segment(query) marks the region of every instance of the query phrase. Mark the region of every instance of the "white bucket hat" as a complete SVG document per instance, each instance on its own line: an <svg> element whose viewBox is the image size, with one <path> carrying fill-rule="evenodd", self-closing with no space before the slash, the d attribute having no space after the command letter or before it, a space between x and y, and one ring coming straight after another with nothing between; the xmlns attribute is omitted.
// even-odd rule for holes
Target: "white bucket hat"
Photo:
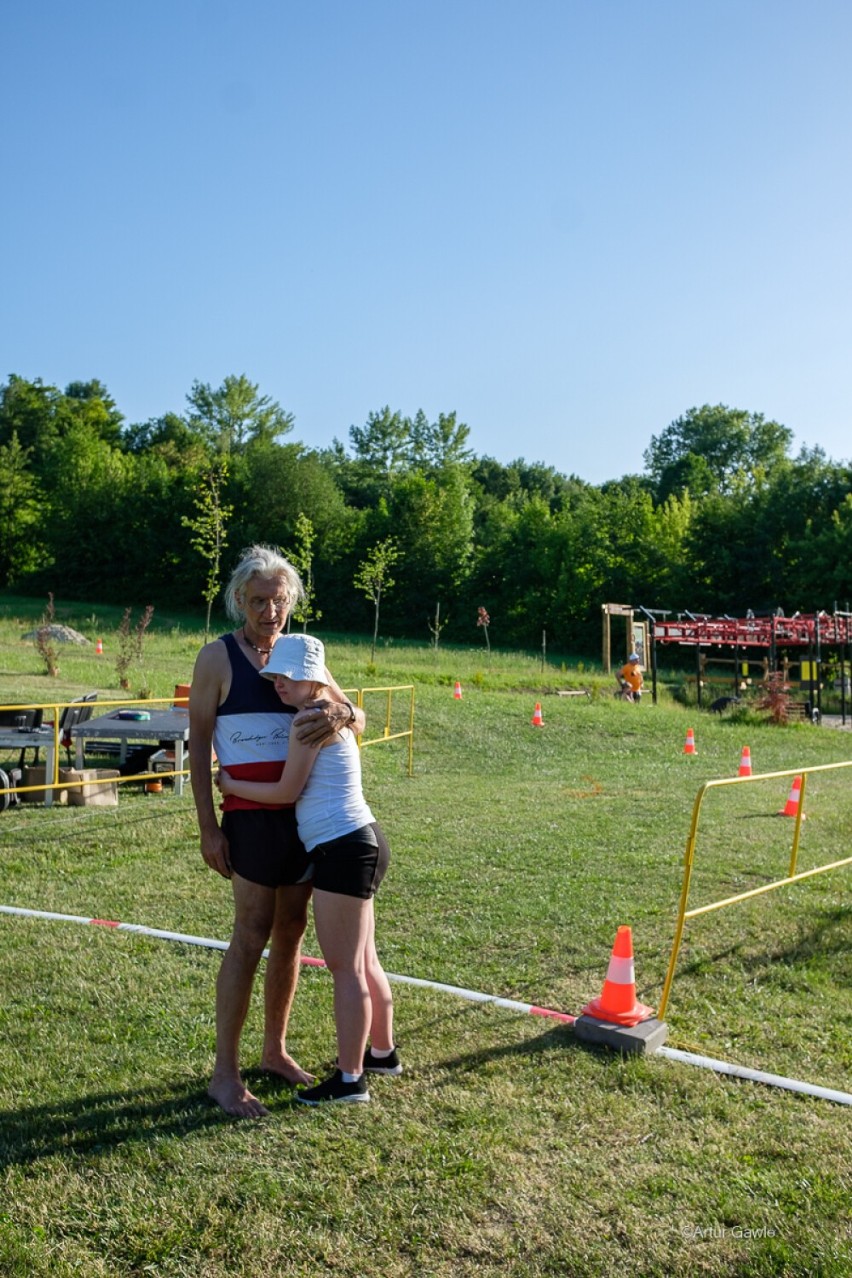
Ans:
<svg viewBox="0 0 852 1278"><path fill-rule="evenodd" d="M281 635L276 642L266 666L260 672L263 677L273 679L277 676L289 677L294 680L326 683L324 644L314 636L306 634Z"/></svg>

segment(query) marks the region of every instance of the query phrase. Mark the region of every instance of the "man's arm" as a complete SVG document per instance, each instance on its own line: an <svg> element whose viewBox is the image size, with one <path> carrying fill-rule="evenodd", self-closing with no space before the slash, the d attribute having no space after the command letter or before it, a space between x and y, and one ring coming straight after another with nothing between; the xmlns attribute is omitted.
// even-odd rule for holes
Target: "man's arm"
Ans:
<svg viewBox="0 0 852 1278"><path fill-rule="evenodd" d="M327 668L325 672L328 692L325 698L312 703L294 718L294 729L299 740L312 747L320 746L342 728L350 726L356 735L362 735L366 726L365 713L346 698Z"/></svg>
<svg viewBox="0 0 852 1278"><path fill-rule="evenodd" d="M224 877L230 878L231 874L227 840L220 827L214 803L211 766L213 733L227 664L227 653L223 643L215 641L203 647L196 661L189 698L189 716L190 724L189 747L191 782L199 826L202 856L206 864Z"/></svg>

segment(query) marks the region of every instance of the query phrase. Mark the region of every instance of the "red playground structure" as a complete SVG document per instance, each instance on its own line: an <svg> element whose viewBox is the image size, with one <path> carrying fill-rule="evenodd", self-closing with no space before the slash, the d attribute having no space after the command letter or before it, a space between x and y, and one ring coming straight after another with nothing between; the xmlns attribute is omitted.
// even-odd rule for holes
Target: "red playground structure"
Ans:
<svg viewBox="0 0 852 1278"><path fill-rule="evenodd" d="M727 660L733 667L733 691L735 697L740 685L740 664L760 653L763 672L777 671L782 664L786 673L792 649L804 675L800 684L809 690L809 705L814 723L821 717L821 692L820 665L832 654L832 665L838 666L842 718L846 720L849 679L847 670L852 674L852 611L840 611L806 614L798 612L787 618L780 610L758 616L749 610L743 619L682 612L673 620L670 612L626 605L607 604L604 608L606 615L620 615L626 617L632 634L647 627L651 661L645 660L651 671L653 700L657 700L657 644L672 644L695 649L697 701L701 707L707 659ZM605 637L605 661L608 654L608 631ZM634 620L638 615L644 619L639 625Z"/></svg>

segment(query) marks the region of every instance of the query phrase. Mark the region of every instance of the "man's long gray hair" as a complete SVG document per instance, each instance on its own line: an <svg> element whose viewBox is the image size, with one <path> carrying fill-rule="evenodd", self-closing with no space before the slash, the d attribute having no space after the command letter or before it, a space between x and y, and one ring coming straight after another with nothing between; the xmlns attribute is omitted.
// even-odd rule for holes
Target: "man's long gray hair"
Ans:
<svg viewBox="0 0 852 1278"><path fill-rule="evenodd" d="M304 588L298 573L291 563L275 548L267 545L256 544L243 551L225 590L225 607L230 618L237 622L245 621L245 590L252 578L260 578L266 581L280 579L286 583L286 592L290 601L290 611L304 596Z"/></svg>

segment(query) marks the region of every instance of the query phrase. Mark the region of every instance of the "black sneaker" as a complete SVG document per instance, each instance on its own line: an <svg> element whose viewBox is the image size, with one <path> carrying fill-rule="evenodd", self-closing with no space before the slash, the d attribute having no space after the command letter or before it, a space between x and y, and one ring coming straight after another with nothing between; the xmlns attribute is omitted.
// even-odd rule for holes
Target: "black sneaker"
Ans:
<svg viewBox="0 0 852 1278"><path fill-rule="evenodd" d="M403 1072L403 1068L399 1060L397 1048L395 1046L388 1056L378 1057L373 1055L372 1049L368 1047L363 1058L363 1068L365 1072L397 1076Z"/></svg>
<svg viewBox="0 0 852 1278"><path fill-rule="evenodd" d="M327 1102L339 1102L360 1103L369 1102L371 1098L363 1075L355 1082L344 1082L340 1069L336 1069L332 1075L323 1082L311 1088L296 1093L296 1100L307 1105L315 1106Z"/></svg>

